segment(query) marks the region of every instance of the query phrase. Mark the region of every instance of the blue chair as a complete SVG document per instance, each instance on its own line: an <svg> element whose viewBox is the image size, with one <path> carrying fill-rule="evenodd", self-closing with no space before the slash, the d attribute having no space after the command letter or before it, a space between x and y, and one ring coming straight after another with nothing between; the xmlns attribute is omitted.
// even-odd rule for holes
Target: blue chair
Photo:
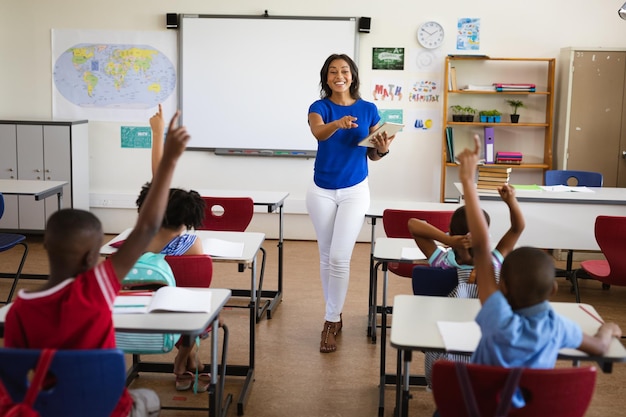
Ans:
<svg viewBox="0 0 626 417"><path fill-rule="evenodd" d="M40 413L41 417L55 416L72 417L109 417L119 401L125 387L125 361L122 351L115 349L100 349L96 350L56 350L47 372L55 378L45 378L43 387L34 401L33 408ZM0 352L0 379L14 403L22 403L30 385L29 373L34 369L36 374L37 365L43 350L3 348Z"/></svg>
<svg viewBox="0 0 626 417"><path fill-rule="evenodd" d="M25 236L20 234L6 233L0 233L0 253L11 249L18 245L24 246L24 251L17 271L13 277L13 282L6 301L0 301L0 303L7 304L11 301L21 274L28 252L28 246L25 240ZM2 193L0 193L0 218L2 218L4 211L4 199ZM6 277L8 274L2 274L1 277Z"/></svg>
<svg viewBox="0 0 626 417"><path fill-rule="evenodd" d="M576 186L599 187L603 187L603 176L600 172L573 170L549 170L545 172L544 182L546 186L563 185ZM557 270L557 276L563 276L572 281L572 277L573 271L572 267L573 257L573 250L568 250L566 265L566 270Z"/></svg>
<svg viewBox="0 0 626 417"><path fill-rule="evenodd" d="M565 185L578 186L599 187L603 186L603 176L600 172L572 170L549 170L545 172L545 185Z"/></svg>

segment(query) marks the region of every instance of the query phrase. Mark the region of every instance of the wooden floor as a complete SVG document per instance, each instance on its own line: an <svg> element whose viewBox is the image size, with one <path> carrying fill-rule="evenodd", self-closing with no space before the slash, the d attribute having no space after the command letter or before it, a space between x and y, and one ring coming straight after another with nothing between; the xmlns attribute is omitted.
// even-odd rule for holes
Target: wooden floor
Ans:
<svg viewBox="0 0 626 417"><path fill-rule="evenodd" d="M344 328L338 339L338 352L331 354L319 354L319 344L323 321L323 306L318 274L318 255L316 243L308 241L288 241L284 243L285 263L284 300L274 312L271 320L263 319L257 326L256 367L255 378L245 409L245 415L259 417L297 416L304 417L376 416L378 412L378 382L380 343L372 344L366 336L367 323L368 275L370 245L365 243L358 243L353 254L350 289L343 314ZM599 374L593 401L586 415L592 417L623 415L626 404L626 390L620 385L626 379L626 364L616 364L612 374ZM626 288L614 287L604 292L598 282L586 281L581 283L581 301L594 305L605 320L614 320L626 331ZM133 387L145 386L157 390L164 405L185 406L206 406L207 395L175 392L173 374L143 374L133 383ZM232 332L227 361L232 364L246 364L248 352L248 309L233 308L225 310L222 316ZM213 287L249 288L249 273L239 273L234 265L215 263ZM47 273L47 262L39 236L27 236L31 247L24 273ZM410 404L410 416L431 416L434 410L432 395L419 387L414 387ZM277 272L277 241L266 241L264 245L268 253L265 289L275 289ZM390 301L394 295L411 293L410 280L392 275L390 279ZM0 271L8 271L17 266L17 249L0 254ZM238 377L227 377L226 392L233 394L236 403L244 379ZM560 278L560 289L554 301L575 301L566 282ZM393 416L394 390L388 386L385 390L385 416ZM205 416L205 412L164 411L161 416ZM387 368L390 373L395 369L395 349L387 347ZM412 373L420 373L423 369L423 355L415 354ZM199 356L208 362L208 340L199 347ZM0 297L7 296L7 279L0 281ZM36 280L21 280L20 288L41 284ZM173 360L174 352L167 355L155 356L155 360ZM237 406L232 404L227 416L237 416ZM559 362L557 366L570 366L570 362Z"/></svg>

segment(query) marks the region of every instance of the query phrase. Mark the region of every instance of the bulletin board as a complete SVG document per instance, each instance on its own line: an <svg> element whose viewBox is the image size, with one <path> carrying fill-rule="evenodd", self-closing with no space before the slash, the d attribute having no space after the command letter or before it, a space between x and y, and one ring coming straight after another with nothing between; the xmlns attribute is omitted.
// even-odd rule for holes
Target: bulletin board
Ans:
<svg viewBox="0 0 626 417"><path fill-rule="evenodd" d="M235 153L308 155L317 149L317 144L308 127L308 108L320 95L320 70L326 58L333 53L345 53L357 61L358 42L357 17L322 17L199 15L181 14L179 21L179 86L182 121L192 136L189 148L214 150L218 153Z"/></svg>

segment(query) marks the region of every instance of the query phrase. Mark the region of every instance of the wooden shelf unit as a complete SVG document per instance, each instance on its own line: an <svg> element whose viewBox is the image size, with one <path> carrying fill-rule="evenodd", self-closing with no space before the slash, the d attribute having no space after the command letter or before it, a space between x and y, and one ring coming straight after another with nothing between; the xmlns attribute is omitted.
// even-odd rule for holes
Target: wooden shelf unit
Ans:
<svg viewBox="0 0 626 417"><path fill-rule="evenodd" d="M476 132L483 138L484 127L493 127L496 145L494 150L518 151L529 148L537 151L533 154L524 153L524 164L498 164L498 166L509 166L516 170L536 170L542 176L538 182L542 182L545 171L553 168L553 132L556 58L500 58L447 56L445 60L445 75L446 85L443 96L443 108L440 199L442 203L451 197L446 194L446 190L455 190L452 184L457 178L449 179L448 170L455 168L456 164L448 161L446 128L453 128L455 155L471 143L471 138ZM464 85L491 85L498 82L507 83L536 83L536 92L520 91L509 91L503 92L462 89ZM452 122L450 107L457 104L474 107L477 111L473 122ZM509 123L510 106L505 101L512 98L523 100L525 107L518 110L522 120L518 123ZM479 121L478 110L499 109L502 113L501 123L484 123ZM450 90L450 67L455 67L455 73L457 89ZM458 141L459 135L465 139L463 147Z"/></svg>

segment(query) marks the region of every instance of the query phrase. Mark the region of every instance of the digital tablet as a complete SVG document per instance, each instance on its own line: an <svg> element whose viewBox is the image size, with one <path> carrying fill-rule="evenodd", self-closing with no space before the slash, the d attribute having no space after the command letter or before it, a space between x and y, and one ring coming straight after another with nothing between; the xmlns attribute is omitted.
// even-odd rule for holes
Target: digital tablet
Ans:
<svg viewBox="0 0 626 417"><path fill-rule="evenodd" d="M385 122L376 130L370 134L365 138L359 142L359 146L374 147L370 140L379 133L386 132L388 138L394 135L401 130L405 126L402 124L390 122Z"/></svg>

